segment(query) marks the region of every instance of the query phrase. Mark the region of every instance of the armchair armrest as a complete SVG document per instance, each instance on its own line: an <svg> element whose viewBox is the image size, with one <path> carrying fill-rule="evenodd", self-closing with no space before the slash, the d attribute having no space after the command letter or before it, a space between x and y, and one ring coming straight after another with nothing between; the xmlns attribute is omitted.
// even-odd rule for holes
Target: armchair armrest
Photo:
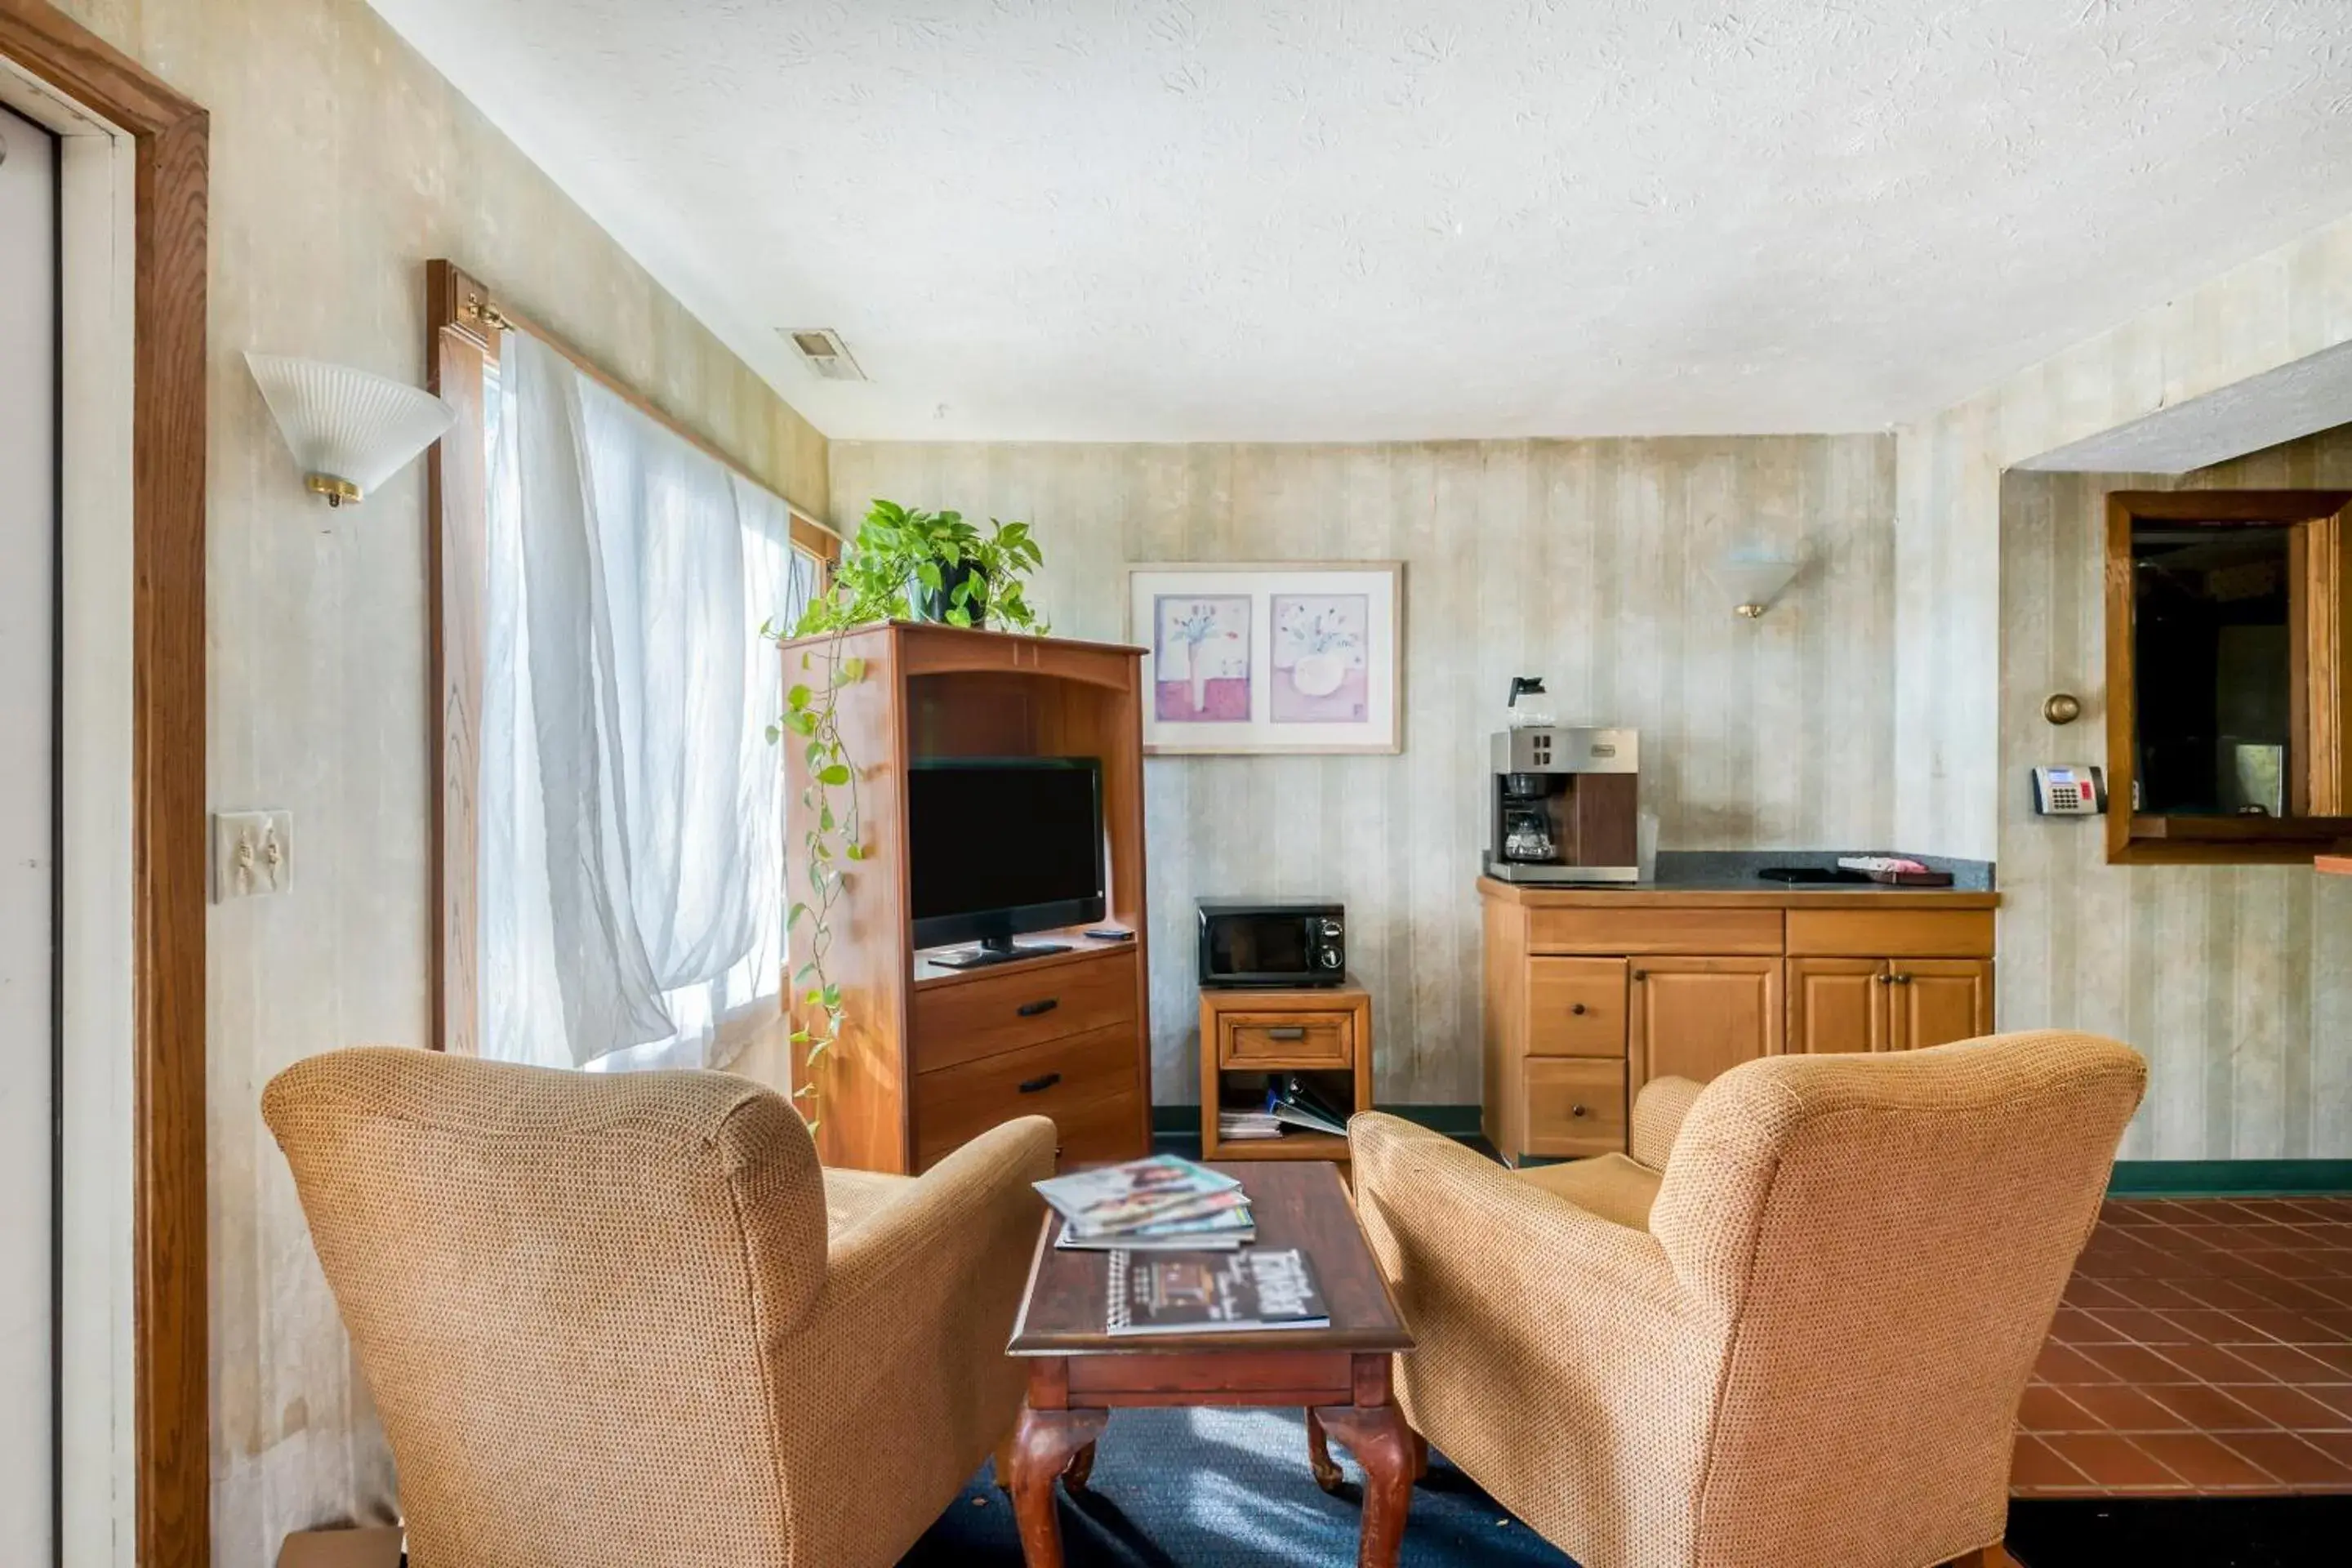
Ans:
<svg viewBox="0 0 2352 1568"><path fill-rule="evenodd" d="M1053 1174L1056 1135L1053 1121L1034 1115L1000 1125L966 1143L840 1237L830 1253L824 1289L801 1323L781 1336L774 1352L777 1423L787 1461L788 1501L814 1563L896 1560L1011 1427L1024 1387L1025 1370L1004 1352L1039 1234L1043 1204L1030 1184ZM877 1558L877 1542L887 1538L896 1549Z"/></svg>
<svg viewBox="0 0 2352 1568"><path fill-rule="evenodd" d="M1404 1298L1415 1292L1410 1264L1415 1255L1486 1273L1501 1285L1501 1275L1522 1272L1548 1296L1571 1266L1580 1282L1667 1310L1680 1300L1679 1286L1663 1249L1648 1234L1605 1219L1541 1188L1447 1136L1382 1113L1367 1111L1351 1119L1349 1127L1360 1216L1385 1274Z"/></svg>
<svg viewBox="0 0 2352 1568"><path fill-rule="evenodd" d="M1632 1159L1656 1171L1664 1169L1689 1110L1706 1086L1681 1077L1662 1077L1644 1085L1637 1096L1632 1110L1629 1150Z"/></svg>

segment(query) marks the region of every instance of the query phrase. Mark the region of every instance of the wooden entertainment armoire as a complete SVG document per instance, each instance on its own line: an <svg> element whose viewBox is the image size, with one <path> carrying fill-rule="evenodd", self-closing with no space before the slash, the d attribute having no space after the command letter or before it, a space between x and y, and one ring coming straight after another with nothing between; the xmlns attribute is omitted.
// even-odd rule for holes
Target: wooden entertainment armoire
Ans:
<svg viewBox="0 0 2352 1568"><path fill-rule="evenodd" d="M921 1172L988 1127L1033 1112L1056 1122L1062 1165L1143 1156L1150 1140L1139 648L896 621L847 633L841 655L864 661L863 678L840 689L836 724L856 767L866 859L847 866L846 888L833 910L829 970L843 990L844 1037L815 1064L818 1143L824 1164L899 1173ZM1089 940L1080 928L1031 934L1034 941L1067 943L1070 951L958 972L928 963L910 940L906 778L909 763L930 757L1092 756L1101 763L1108 877L1106 924L1133 932L1130 941ZM807 898L798 803L808 780L804 749L786 742L787 879L794 900ZM814 637L783 644L785 684L822 674L802 670L802 657L830 639ZM796 1089L808 1075L798 1047L792 1048ZM791 962L803 962L804 921ZM788 987L799 1022L799 987Z"/></svg>

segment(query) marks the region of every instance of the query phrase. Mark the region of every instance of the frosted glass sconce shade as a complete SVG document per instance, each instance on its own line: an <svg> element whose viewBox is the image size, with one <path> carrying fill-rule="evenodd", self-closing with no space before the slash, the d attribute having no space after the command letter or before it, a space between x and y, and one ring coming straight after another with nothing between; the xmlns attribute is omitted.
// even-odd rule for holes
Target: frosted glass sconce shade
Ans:
<svg viewBox="0 0 2352 1568"><path fill-rule="evenodd" d="M1717 583L1733 598L1736 613L1748 618L1759 617L1793 580L1802 565L1800 559L1755 549L1741 549L1729 552L1716 563L1711 572Z"/></svg>
<svg viewBox="0 0 2352 1568"><path fill-rule="evenodd" d="M457 416L451 405L430 393L362 370L314 361L247 353L248 365L308 486L333 506L362 500L452 426Z"/></svg>

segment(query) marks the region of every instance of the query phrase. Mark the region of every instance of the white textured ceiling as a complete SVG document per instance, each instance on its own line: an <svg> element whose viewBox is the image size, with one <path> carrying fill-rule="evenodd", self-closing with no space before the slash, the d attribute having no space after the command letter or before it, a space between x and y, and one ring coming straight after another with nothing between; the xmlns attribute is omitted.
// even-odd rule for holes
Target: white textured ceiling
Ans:
<svg viewBox="0 0 2352 1568"><path fill-rule="evenodd" d="M2352 207L2352 0L373 0L383 13L688 304L832 437L1281 440L1860 429L1921 416ZM872 383L827 384L802 369L777 328L838 328Z"/></svg>

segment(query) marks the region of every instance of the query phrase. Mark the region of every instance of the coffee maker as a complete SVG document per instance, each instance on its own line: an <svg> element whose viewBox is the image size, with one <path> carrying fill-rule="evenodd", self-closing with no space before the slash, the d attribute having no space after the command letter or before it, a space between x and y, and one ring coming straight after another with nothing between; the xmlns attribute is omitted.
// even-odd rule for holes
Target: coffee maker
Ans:
<svg viewBox="0 0 2352 1568"><path fill-rule="evenodd" d="M1490 836L1484 866L1487 876L1514 883L1549 884L1634 882L1639 879L1638 731L1630 729L1524 726L1495 732L1490 739Z"/></svg>

